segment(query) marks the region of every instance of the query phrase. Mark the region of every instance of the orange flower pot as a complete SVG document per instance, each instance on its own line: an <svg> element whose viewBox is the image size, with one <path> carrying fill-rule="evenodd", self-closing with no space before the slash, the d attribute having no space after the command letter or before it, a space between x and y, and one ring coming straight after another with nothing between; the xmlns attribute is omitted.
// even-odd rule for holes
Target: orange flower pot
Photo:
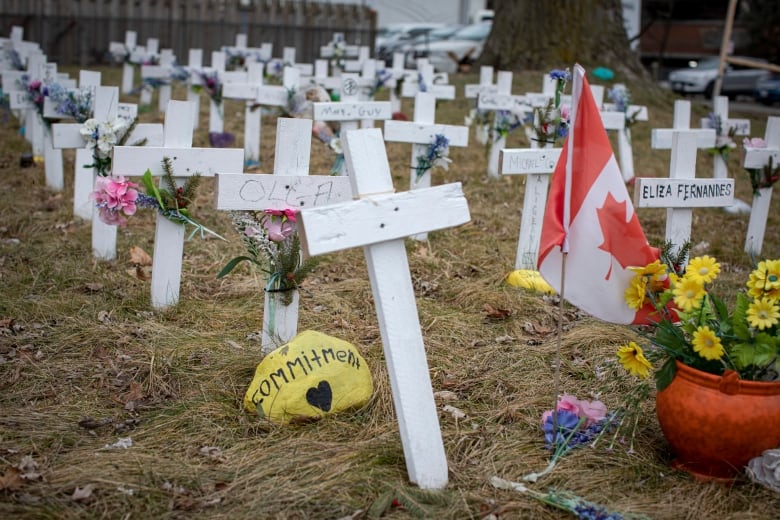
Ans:
<svg viewBox="0 0 780 520"><path fill-rule="evenodd" d="M656 402L657 415L662 430L676 457L672 466L689 473L697 479L731 481L741 474L749 460L761 454L764 450L780 447L780 382L757 382L740 380L736 372L728 371L722 376L711 375L678 362L676 375L669 386L657 393Z"/></svg>

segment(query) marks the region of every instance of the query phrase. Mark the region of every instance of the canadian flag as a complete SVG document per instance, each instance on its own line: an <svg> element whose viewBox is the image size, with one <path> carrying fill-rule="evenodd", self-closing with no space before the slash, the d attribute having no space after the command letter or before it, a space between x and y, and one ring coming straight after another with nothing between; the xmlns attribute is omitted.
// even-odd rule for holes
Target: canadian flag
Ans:
<svg viewBox="0 0 780 520"><path fill-rule="evenodd" d="M647 313L644 309L638 312L626 305L624 293L634 275L627 267L647 265L659 257L658 250L649 245L636 215L583 69L577 64L574 69L570 131L552 177L550 194L543 222L538 267L543 278L569 302L599 319L615 323L647 323Z"/></svg>

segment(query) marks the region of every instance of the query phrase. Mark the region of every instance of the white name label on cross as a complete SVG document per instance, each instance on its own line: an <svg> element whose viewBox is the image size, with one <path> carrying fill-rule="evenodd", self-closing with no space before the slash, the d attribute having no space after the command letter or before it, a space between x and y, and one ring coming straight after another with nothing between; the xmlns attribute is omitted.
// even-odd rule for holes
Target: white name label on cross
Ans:
<svg viewBox="0 0 780 520"><path fill-rule="evenodd" d="M404 238L410 235L464 224L470 220L468 206L459 183L395 194L382 135L378 128L349 131L343 136L346 159L349 165L353 195L360 200L301 211L302 244L308 255L318 255L363 246L367 264L403 447L409 479L423 488L444 488L448 479L446 455L444 450L407 259Z"/></svg>
<svg viewBox="0 0 780 520"><path fill-rule="evenodd" d="M235 174L225 173L217 174L217 210L239 210L262 211L268 209L303 209L352 200L349 179L343 176L309 176L309 163L312 129L312 121L307 119L278 118L274 175L254 174ZM263 320L262 351L267 354L291 340L297 334L298 312L298 292L294 291L288 306L272 299L271 294L266 290Z"/></svg>
<svg viewBox="0 0 780 520"><path fill-rule="evenodd" d="M218 171L239 172L243 167L243 149L192 148L192 109L188 102L171 101L166 112L164 130L164 147L145 147L141 148L122 146L114 147L112 168L115 175L131 176L142 176L147 169L156 177L164 174L162 160L166 157L170 159L176 183L182 182L182 178L195 175L212 176ZM152 274L151 302L153 307L162 308L176 304L179 298L185 226L158 215L156 222Z"/></svg>
<svg viewBox="0 0 780 520"><path fill-rule="evenodd" d="M538 257L542 225L545 211L550 176L553 172L560 156L561 148L533 148L531 149L504 149L500 151L499 170L502 175L526 175L526 181L515 265L515 269L536 270Z"/></svg>
<svg viewBox="0 0 780 520"><path fill-rule="evenodd" d="M759 187L753 197L744 250L755 259L760 256L762 249L773 191L773 186ZM765 134L765 142L766 148L745 147L745 153L744 168L763 169L771 164L773 172L780 166L780 117L769 117L767 123Z"/></svg>
<svg viewBox="0 0 780 520"><path fill-rule="evenodd" d="M728 191L733 200L733 182L713 185L710 180L695 179L696 155L697 150L696 146L697 136L696 131L682 130L673 134L670 167L670 177L665 185L660 183L664 179L654 179L638 178L634 188L635 207L667 207L667 214L665 240L671 243L677 251L684 244L690 241L692 218L692 208L716 205L729 205L732 201L726 202L729 196L721 197L720 191ZM713 203L702 205L700 202L710 193L719 195L715 197L706 197ZM653 186L665 186L653 192ZM671 203L663 206L662 199Z"/></svg>

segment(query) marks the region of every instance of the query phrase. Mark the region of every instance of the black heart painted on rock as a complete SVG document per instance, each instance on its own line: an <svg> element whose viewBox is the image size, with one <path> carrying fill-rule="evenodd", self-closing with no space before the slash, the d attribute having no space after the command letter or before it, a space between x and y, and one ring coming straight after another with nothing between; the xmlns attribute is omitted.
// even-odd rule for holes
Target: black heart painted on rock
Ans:
<svg viewBox="0 0 780 520"><path fill-rule="evenodd" d="M332 392L330 384L326 381L321 381L316 388L313 387L308 389L306 395L306 399L309 404L326 412L330 410L332 402Z"/></svg>

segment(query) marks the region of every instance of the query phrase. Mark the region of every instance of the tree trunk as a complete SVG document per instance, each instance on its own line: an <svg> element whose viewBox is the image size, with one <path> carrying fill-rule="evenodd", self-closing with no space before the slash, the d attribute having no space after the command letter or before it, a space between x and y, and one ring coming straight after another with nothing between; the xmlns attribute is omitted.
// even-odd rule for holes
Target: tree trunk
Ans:
<svg viewBox="0 0 780 520"><path fill-rule="evenodd" d="M538 70L564 68L579 63L586 67L606 67L623 74L629 80L644 79L650 77L640 63L638 54L630 48L622 18L621 0L504 0L496 4L493 28L481 57L481 62L501 70L516 70L525 69Z"/></svg>

